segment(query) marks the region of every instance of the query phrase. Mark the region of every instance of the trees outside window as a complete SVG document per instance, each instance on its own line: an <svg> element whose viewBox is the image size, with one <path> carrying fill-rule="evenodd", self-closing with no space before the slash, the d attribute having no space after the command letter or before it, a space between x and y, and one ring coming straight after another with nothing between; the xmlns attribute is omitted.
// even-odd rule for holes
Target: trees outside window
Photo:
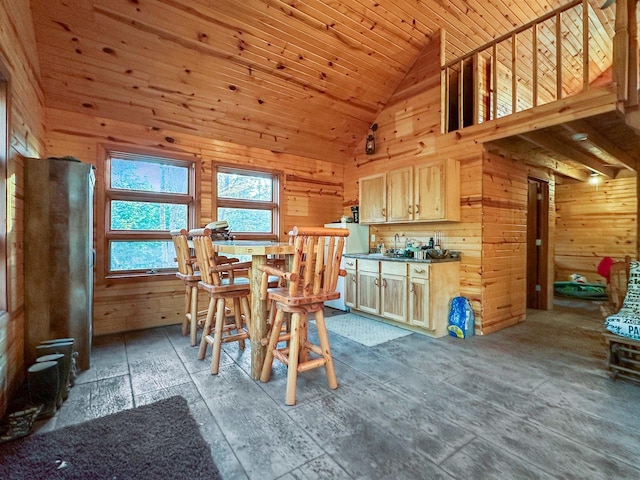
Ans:
<svg viewBox="0 0 640 480"><path fill-rule="evenodd" d="M114 151L108 151L106 169L106 232L107 274L144 273L155 273L176 268L174 248L168 232L173 229L190 228L194 223L195 195L194 162Z"/></svg>
<svg viewBox="0 0 640 480"><path fill-rule="evenodd" d="M229 228L236 238L243 239L254 239L277 240L279 228L278 209L279 192L278 175L256 171L250 171L219 167L217 171L216 179L217 183L217 220L226 220L229 224Z"/></svg>

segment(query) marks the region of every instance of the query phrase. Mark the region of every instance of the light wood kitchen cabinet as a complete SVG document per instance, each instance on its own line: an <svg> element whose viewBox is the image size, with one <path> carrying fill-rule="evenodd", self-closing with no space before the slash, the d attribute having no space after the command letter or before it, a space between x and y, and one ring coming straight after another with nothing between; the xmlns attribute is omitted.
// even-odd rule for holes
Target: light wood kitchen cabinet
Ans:
<svg viewBox="0 0 640 480"><path fill-rule="evenodd" d="M429 293L429 265L419 264L408 264L409 302L408 324L431 330L433 329L433 323L429 311L430 298Z"/></svg>
<svg viewBox="0 0 640 480"><path fill-rule="evenodd" d="M374 260L358 260L357 269L357 309L370 314L379 315L381 311L380 306L380 281L379 262Z"/></svg>
<svg viewBox="0 0 640 480"><path fill-rule="evenodd" d="M460 221L460 169L458 160L446 159L432 161L415 167L414 178L414 208L413 219L417 221Z"/></svg>
<svg viewBox="0 0 640 480"><path fill-rule="evenodd" d="M345 278L344 300L347 307L353 308L357 308L357 283L356 264L356 260L352 259L347 259L344 264L345 266L345 270L347 274Z"/></svg>
<svg viewBox="0 0 640 480"><path fill-rule="evenodd" d="M395 223L441 221L460 221L460 172L459 161L451 159L440 159L429 161L418 165L398 169L382 174L361 178L359 182L360 223Z"/></svg>
<svg viewBox="0 0 640 480"><path fill-rule="evenodd" d="M403 262L384 260L358 259L356 272L357 298L356 306L351 309L393 321L399 324L434 337L441 337L447 334L449 303L451 299L459 295L460 272L459 262Z"/></svg>
<svg viewBox="0 0 640 480"><path fill-rule="evenodd" d="M413 167L405 167L407 168L398 169L387 173L387 213L386 222L404 222L413 220Z"/></svg>
<svg viewBox="0 0 640 480"><path fill-rule="evenodd" d="M407 322L407 263L387 262L383 261L380 266L381 272L380 280L381 310L381 315L386 318L401 322Z"/></svg>
<svg viewBox="0 0 640 480"><path fill-rule="evenodd" d="M362 178L359 179L359 222L364 224L373 223L385 223L387 218L386 205L387 198L386 193L386 174L379 174Z"/></svg>

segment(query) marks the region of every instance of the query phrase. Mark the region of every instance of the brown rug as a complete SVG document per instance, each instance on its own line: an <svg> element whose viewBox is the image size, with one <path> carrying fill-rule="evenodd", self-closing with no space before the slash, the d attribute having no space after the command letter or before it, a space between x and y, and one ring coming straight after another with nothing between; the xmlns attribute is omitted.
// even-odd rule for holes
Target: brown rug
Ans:
<svg viewBox="0 0 640 480"><path fill-rule="evenodd" d="M0 445L0 479L22 480L41 479L105 479L116 480L145 479L171 479L208 480L221 478L210 454L210 447L204 440L184 398L179 395L154 403L41 434L36 434Z"/></svg>

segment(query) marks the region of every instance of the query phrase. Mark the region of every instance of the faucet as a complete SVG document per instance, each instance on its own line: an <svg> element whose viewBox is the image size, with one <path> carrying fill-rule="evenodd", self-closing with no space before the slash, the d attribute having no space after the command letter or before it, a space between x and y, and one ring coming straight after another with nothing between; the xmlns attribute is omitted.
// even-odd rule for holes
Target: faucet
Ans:
<svg viewBox="0 0 640 480"><path fill-rule="evenodd" d="M398 233L397 232L394 236L394 254L397 253L397 243L400 237Z"/></svg>

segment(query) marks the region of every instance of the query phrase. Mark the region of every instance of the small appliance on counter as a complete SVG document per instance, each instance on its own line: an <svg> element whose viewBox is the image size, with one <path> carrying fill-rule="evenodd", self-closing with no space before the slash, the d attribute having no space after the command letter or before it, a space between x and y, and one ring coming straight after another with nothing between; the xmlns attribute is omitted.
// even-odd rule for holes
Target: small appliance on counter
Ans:
<svg viewBox="0 0 640 480"><path fill-rule="evenodd" d="M351 209L353 220L354 223L359 223L359 206L352 206Z"/></svg>
<svg viewBox="0 0 640 480"><path fill-rule="evenodd" d="M340 228L349 230L349 236L345 238L345 246L342 254L369 253L369 225L360 225L356 223L330 223L323 226L327 228ZM324 305L341 310L348 311L348 307L345 305L344 296L344 277L339 276L336 291L340 292L340 298L335 300L326 301ZM345 258L342 257L340 268L344 269Z"/></svg>

